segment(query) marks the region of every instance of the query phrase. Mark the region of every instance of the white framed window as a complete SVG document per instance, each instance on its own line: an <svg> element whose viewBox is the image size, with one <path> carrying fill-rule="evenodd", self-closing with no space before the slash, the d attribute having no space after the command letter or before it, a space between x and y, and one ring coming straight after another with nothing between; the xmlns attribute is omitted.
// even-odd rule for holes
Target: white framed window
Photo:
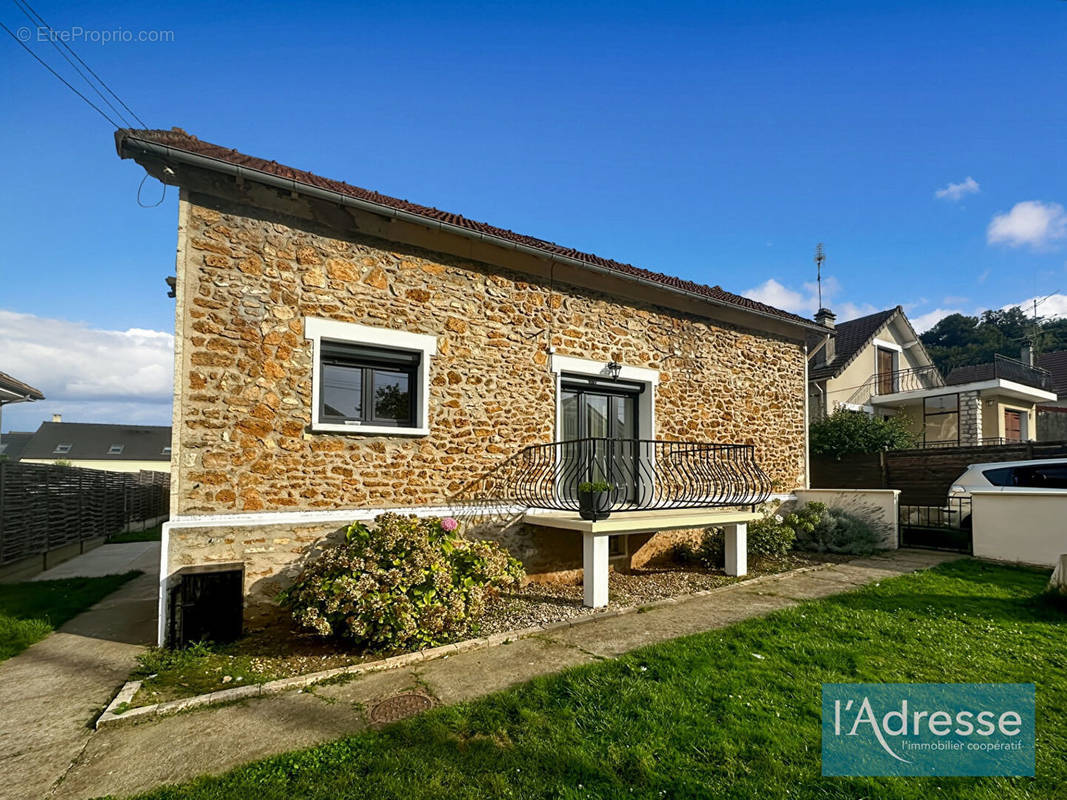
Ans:
<svg viewBox="0 0 1067 800"><path fill-rule="evenodd" d="M66 443L57 444L53 452L55 454L68 454L72 448L72 444Z"/></svg>
<svg viewBox="0 0 1067 800"><path fill-rule="evenodd" d="M122 454L124 448L124 444L112 444L109 448L107 452L108 455L115 455Z"/></svg>
<svg viewBox="0 0 1067 800"><path fill-rule="evenodd" d="M310 317L305 319L305 337L313 341L312 430L318 432L372 435L425 435L429 434L428 407L430 357L436 354L437 340L434 336Z"/></svg>

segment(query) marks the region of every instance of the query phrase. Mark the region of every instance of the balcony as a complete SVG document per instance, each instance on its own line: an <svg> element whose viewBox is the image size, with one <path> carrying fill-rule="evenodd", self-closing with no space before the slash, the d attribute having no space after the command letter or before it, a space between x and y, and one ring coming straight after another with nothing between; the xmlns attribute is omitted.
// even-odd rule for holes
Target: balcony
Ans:
<svg viewBox="0 0 1067 800"><path fill-rule="evenodd" d="M745 575L747 570L746 542L747 523L759 518L754 507L769 498L772 482L756 462L753 445L605 438L587 438L526 447L477 483L480 497L527 510L523 520L529 524L582 535L584 604L595 609L608 603L609 538L618 535L717 526L725 530L725 569L728 575ZM579 484L586 482L605 482L611 487L599 508L610 513L610 519L588 520L579 516ZM746 505L752 510L737 510Z"/></svg>
<svg viewBox="0 0 1067 800"><path fill-rule="evenodd" d="M992 380L1003 380L1049 392L1055 392L1051 375L1048 371L1028 364L1019 360L996 354L993 362L955 368L949 374L947 384L956 385Z"/></svg>
<svg viewBox="0 0 1067 800"><path fill-rule="evenodd" d="M602 481L611 485L608 511L652 511L757 505L770 497L771 481L755 461L753 445L720 444L656 440L587 438L527 447L507 462L495 477L498 493L507 501L528 508L576 512L579 508L577 490L580 483Z"/></svg>
<svg viewBox="0 0 1067 800"><path fill-rule="evenodd" d="M875 374L859 387L847 401L847 406L861 406L868 405L873 397L942 387L946 385L944 378L935 366L930 365L923 367Z"/></svg>

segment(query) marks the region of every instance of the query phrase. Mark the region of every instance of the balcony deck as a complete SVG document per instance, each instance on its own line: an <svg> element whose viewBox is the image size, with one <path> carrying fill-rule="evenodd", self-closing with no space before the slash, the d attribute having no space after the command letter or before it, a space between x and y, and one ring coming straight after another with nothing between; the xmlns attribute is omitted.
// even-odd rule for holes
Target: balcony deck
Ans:
<svg viewBox="0 0 1067 800"><path fill-rule="evenodd" d="M614 535L717 526L725 528L725 570L728 575L741 576L747 574L747 523L760 518L759 513L721 508L712 508L676 510L650 510L613 512L609 518L596 521L583 520L576 512L547 512L528 511L524 516L524 523L573 531L583 536L583 604L588 607L597 608L608 605L609 555L609 537Z"/></svg>
<svg viewBox="0 0 1067 800"><path fill-rule="evenodd" d="M595 521L584 520L575 512L542 511L532 510L525 514L524 521L528 524L599 535L615 535L696 528L750 522L759 519L761 514L717 507L703 508L692 508L681 510L646 510L613 512L608 519Z"/></svg>

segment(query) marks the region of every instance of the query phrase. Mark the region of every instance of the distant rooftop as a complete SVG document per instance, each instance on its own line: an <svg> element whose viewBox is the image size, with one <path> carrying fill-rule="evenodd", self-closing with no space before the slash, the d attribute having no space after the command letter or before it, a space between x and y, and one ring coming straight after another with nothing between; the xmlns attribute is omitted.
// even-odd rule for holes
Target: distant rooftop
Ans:
<svg viewBox="0 0 1067 800"><path fill-rule="evenodd" d="M43 422L23 448L21 454L21 459L131 461L158 461L165 462L170 460L171 426L137 426L131 425L63 422Z"/></svg>

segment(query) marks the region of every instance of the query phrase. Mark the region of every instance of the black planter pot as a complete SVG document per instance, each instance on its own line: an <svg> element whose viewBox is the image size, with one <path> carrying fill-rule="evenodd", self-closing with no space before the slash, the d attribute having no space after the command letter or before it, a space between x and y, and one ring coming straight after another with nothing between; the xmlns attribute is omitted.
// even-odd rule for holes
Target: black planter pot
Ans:
<svg viewBox="0 0 1067 800"><path fill-rule="evenodd" d="M603 492L583 491L579 490L578 494L579 504L579 514L582 519L593 521L606 519L610 516L612 503L612 491Z"/></svg>

